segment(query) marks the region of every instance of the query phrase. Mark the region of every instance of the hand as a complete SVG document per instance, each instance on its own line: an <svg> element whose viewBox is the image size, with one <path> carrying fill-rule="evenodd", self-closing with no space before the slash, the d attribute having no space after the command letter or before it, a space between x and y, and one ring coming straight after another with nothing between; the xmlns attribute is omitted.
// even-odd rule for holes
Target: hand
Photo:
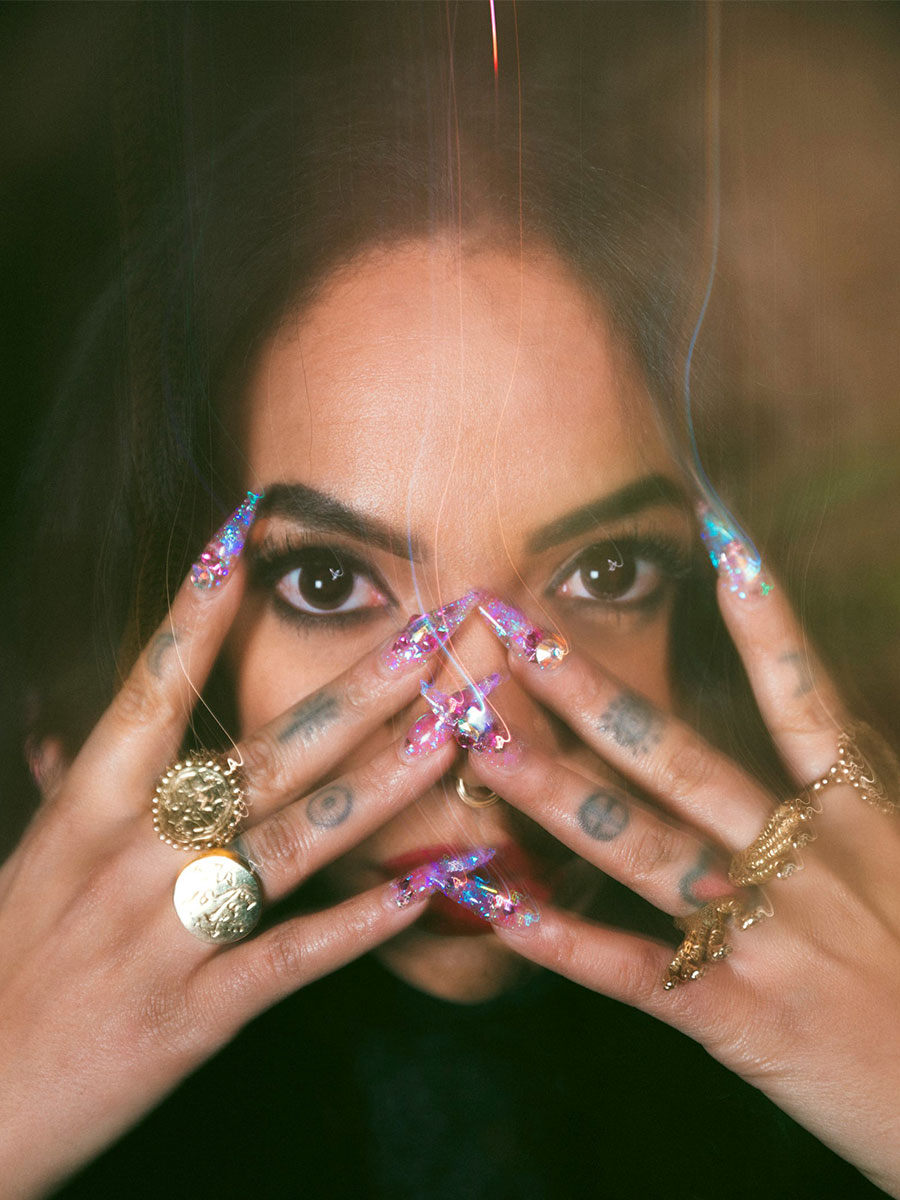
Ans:
<svg viewBox="0 0 900 1200"><path fill-rule="evenodd" d="M672 949L559 910L543 910L541 922L526 933L496 928L495 933L522 955L597 991L643 1009L692 1037L890 1193L900 1197L900 825L900 817L875 810L850 785L834 783L821 791L823 812L814 820L818 838L803 854L805 870L766 885L773 918L729 937L735 953L698 981L663 990ZM729 883L726 864L757 837L779 800L675 717L657 710L594 663L571 653L552 671L512 652L511 669L524 688L566 722L592 750L657 803L642 803L616 786L589 781L537 748L522 747L518 754L470 753L470 760L480 779L589 861L674 917L684 917L716 897L733 894L753 905L754 897ZM823 667L809 658L803 635L780 591L756 581L735 591L728 575L719 582L720 608L746 667L760 710L799 792L835 763L838 735L851 721Z"/></svg>
<svg viewBox="0 0 900 1200"><path fill-rule="evenodd" d="M5 1198L40 1193L99 1151L255 1015L288 993L355 958L406 927L421 912L417 903L401 906L391 884L380 886L320 913L289 919L242 943L221 948L197 941L179 922L172 901L173 882L191 857L157 840L149 818L152 789L182 743L188 718L241 601L243 579L239 563L224 586L202 590L187 582L116 697L0 872L0 944L3 948L0 990L0 1177ZM328 685L240 743L231 755L241 763L251 815L236 847L256 868L266 902L283 896L425 791L450 766L454 745L405 762L393 746L320 790L305 794L372 731L416 697L424 653L390 671L376 650Z"/></svg>

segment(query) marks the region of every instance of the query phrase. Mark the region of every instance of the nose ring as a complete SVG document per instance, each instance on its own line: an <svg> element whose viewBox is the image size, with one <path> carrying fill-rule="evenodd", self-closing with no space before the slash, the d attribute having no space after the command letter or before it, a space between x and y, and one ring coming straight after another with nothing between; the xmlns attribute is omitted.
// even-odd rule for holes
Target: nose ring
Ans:
<svg viewBox="0 0 900 1200"><path fill-rule="evenodd" d="M468 807L476 809L489 807L496 803L500 798L498 793L486 787L477 786L469 788L461 776L455 775L455 782L456 790L459 797Z"/></svg>

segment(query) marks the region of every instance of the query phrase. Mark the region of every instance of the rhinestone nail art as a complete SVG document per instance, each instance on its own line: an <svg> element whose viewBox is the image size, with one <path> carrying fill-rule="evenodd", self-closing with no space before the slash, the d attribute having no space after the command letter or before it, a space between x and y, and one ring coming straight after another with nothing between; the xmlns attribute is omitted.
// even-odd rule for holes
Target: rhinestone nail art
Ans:
<svg viewBox="0 0 900 1200"><path fill-rule="evenodd" d="M500 641L509 649L521 657L545 670L551 670L558 666L568 653L568 645L561 635L543 630L536 626L519 610L496 598L490 598L479 605L480 612Z"/></svg>
<svg viewBox="0 0 900 1200"><path fill-rule="evenodd" d="M446 856L436 861L427 863L393 882L392 888L394 903L400 908L408 907L418 897L432 894L445 887L453 876L463 875L489 862L496 852L491 848L475 848L458 856Z"/></svg>
<svg viewBox="0 0 900 1200"><path fill-rule="evenodd" d="M390 670L395 672L416 664L438 649L444 646L485 594L482 590L474 589L457 600L428 613L414 616L407 625L390 644L382 656L383 663Z"/></svg>
<svg viewBox="0 0 900 1200"><path fill-rule="evenodd" d="M739 528L723 509L714 509L703 500L697 503L697 513L700 524L700 534L714 566L721 576L727 580L729 589L743 599L749 594L767 595L772 589L772 584L763 576L760 556L752 542Z"/></svg>
<svg viewBox="0 0 900 1200"><path fill-rule="evenodd" d="M246 497L208 544L191 568L190 577L192 584L199 589L211 589L221 586L228 578L243 549L246 537L255 517L256 508L263 495L248 491Z"/></svg>
<svg viewBox="0 0 900 1200"><path fill-rule="evenodd" d="M475 748L499 750L509 741L509 733L497 728L498 720L485 703L485 698L503 682L505 676L495 673L451 695L444 694L425 681L421 685L422 694L432 711L419 718L408 732L403 751L405 758L432 752L452 737L465 749Z"/></svg>

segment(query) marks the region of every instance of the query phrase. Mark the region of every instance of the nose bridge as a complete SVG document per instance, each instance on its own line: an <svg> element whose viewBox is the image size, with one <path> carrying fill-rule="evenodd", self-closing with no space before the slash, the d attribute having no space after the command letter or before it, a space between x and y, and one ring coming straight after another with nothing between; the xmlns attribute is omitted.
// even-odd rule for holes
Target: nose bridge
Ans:
<svg viewBox="0 0 900 1200"><path fill-rule="evenodd" d="M444 692L457 691L496 672L508 675L507 653L476 608L454 634L446 652L441 655L435 678L435 687ZM501 695L509 689L510 683L504 683Z"/></svg>

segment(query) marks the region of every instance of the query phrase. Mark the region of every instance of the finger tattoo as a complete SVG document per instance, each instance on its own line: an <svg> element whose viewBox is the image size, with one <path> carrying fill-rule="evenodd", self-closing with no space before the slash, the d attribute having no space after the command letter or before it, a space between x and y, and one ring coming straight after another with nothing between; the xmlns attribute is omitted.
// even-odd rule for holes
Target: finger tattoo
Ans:
<svg viewBox="0 0 900 1200"><path fill-rule="evenodd" d="M627 800L623 794L607 790L602 790L594 793L584 800L579 809L578 820L583 831L596 841L613 841L626 827L630 818Z"/></svg>
<svg viewBox="0 0 900 1200"><path fill-rule="evenodd" d="M320 789L308 798L306 807L307 815L311 824L321 828L333 828L343 823L350 814L353 806L353 797L350 789L344 784L331 784Z"/></svg>
<svg viewBox="0 0 900 1200"><path fill-rule="evenodd" d="M814 682L807 656L797 651L793 651L783 654L778 661L793 665L797 678L797 687L794 694L796 698L803 697L813 690Z"/></svg>
<svg viewBox="0 0 900 1200"><path fill-rule="evenodd" d="M325 694L315 696L298 706L291 714L285 726L278 735L279 742L284 743L298 736L307 739L320 733L336 719L339 709L337 697Z"/></svg>
<svg viewBox="0 0 900 1200"><path fill-rule="evenodd" d="M707 873L713 862L713 852L709 846L705 846L701 850L698 858L694 866L684 874L679 882L679 895L686 905L693 907L701 907L707 903L706 899L697 896L694 891L694 885L700 881Z"/></svg>
<svg viewBox="0 0 900 1200"><path fill-rule="evenodd" d="M612 700L605 712L600 716L597 726L599 732L606 734L618 745L637 756L645 754L662 739L662 719L653 707L639 696L624 693Z"/></svg>
<svg viewBox="0 0 900 1200"><path fill-rule="evenodd" d="M174 631L166 630L158 633L150 643L147 653L147 664L152 675L157 678L161 678L163 661L169 650L176 644L176 636Z"/></svg>

